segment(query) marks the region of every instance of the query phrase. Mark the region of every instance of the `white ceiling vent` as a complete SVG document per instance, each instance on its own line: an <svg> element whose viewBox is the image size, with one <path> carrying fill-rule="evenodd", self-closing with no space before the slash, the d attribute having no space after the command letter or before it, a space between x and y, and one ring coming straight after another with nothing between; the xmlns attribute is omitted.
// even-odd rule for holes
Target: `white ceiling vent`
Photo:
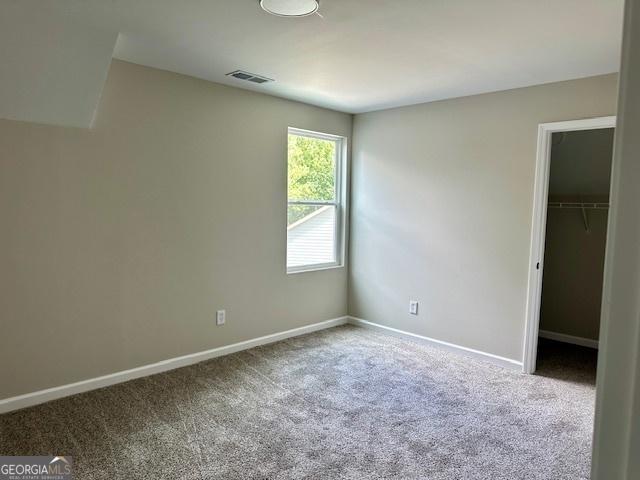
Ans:
<svg viewBox="0 0 640 480"><path fill-rule="evenodd" d="M269 83L267 82L272 82L275 80L259 75L240 70L237 70L226 74L227 76L231 76L238 79L251 82L258 84Z"/></svg>

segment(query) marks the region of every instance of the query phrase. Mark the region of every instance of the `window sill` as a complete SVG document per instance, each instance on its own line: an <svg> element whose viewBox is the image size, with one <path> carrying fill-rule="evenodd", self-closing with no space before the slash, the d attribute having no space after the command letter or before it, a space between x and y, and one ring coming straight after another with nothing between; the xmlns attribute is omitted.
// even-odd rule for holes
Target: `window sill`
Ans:
<svg viewBox="0 0 640 480"><path fill-rule="evenodd" d="M300 269L291 270L287 269L287 275L303 273L335 269L344 268L344 264L332 264L328 265L323 265L304 267L299 267Z"/></svg>

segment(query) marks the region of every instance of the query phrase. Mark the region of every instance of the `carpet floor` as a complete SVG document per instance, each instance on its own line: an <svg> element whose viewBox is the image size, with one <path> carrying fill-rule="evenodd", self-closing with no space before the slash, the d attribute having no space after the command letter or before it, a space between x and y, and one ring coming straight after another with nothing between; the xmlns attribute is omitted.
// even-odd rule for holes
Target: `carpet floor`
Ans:
<svg viewBox="0 0 640 480"><path fill-rule="evenodd" d="M173 371L101 389L0 416L0 455L73 455L76 479L320 479L573 480L588 479L594 404L595 355L587 349L567 351L552 342L540 342L539 375L527 376L442 350L354 326L343 326L253 349Z"/></svg>

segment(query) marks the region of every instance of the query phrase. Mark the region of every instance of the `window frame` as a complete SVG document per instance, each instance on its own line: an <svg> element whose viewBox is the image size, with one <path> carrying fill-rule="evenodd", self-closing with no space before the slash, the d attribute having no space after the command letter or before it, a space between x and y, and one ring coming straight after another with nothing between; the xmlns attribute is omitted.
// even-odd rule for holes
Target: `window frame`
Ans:
<svg viewBox="0 0 640 480"><path fill-rule="evenodd" d="M287 274L291 274L345 267L346 226L346 210L347 194L346 190L347 164L347 137L292 127L288 127L287 134L287 146L290 135L335 142L335 156L334 167L335 181L334 185L335 193L333 201L300 200L290 200L288 188L289 156L287 147L286 164L286 181L287 189L286 193L287 207L286 211L288 216L288 206L293 205L324 206L333 206L335 210L334 251L335 261L331 262L300 265L291 267L287 266L289 245L288 238L288 231L286 236L285 269ZM288 221L285 226L288 228Z"/></svg>

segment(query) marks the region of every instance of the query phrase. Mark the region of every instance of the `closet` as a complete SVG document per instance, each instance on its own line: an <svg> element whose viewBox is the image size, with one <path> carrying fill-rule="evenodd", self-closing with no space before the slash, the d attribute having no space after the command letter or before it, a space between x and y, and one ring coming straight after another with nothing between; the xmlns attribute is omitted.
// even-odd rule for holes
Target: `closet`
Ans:
<svg viewBox="0 0 640 480"><path fill-rule="evenodd" d="M614 128L553 133L551 145L550 170L539 336L547 341L539 341L538 362L545 360L545 347L547 356L554 356L553 361L562 364L564 355L567 362L578 353L582 359L589 358L584 367L595 369L600 323L604 264L607 230Z"/></svg>

